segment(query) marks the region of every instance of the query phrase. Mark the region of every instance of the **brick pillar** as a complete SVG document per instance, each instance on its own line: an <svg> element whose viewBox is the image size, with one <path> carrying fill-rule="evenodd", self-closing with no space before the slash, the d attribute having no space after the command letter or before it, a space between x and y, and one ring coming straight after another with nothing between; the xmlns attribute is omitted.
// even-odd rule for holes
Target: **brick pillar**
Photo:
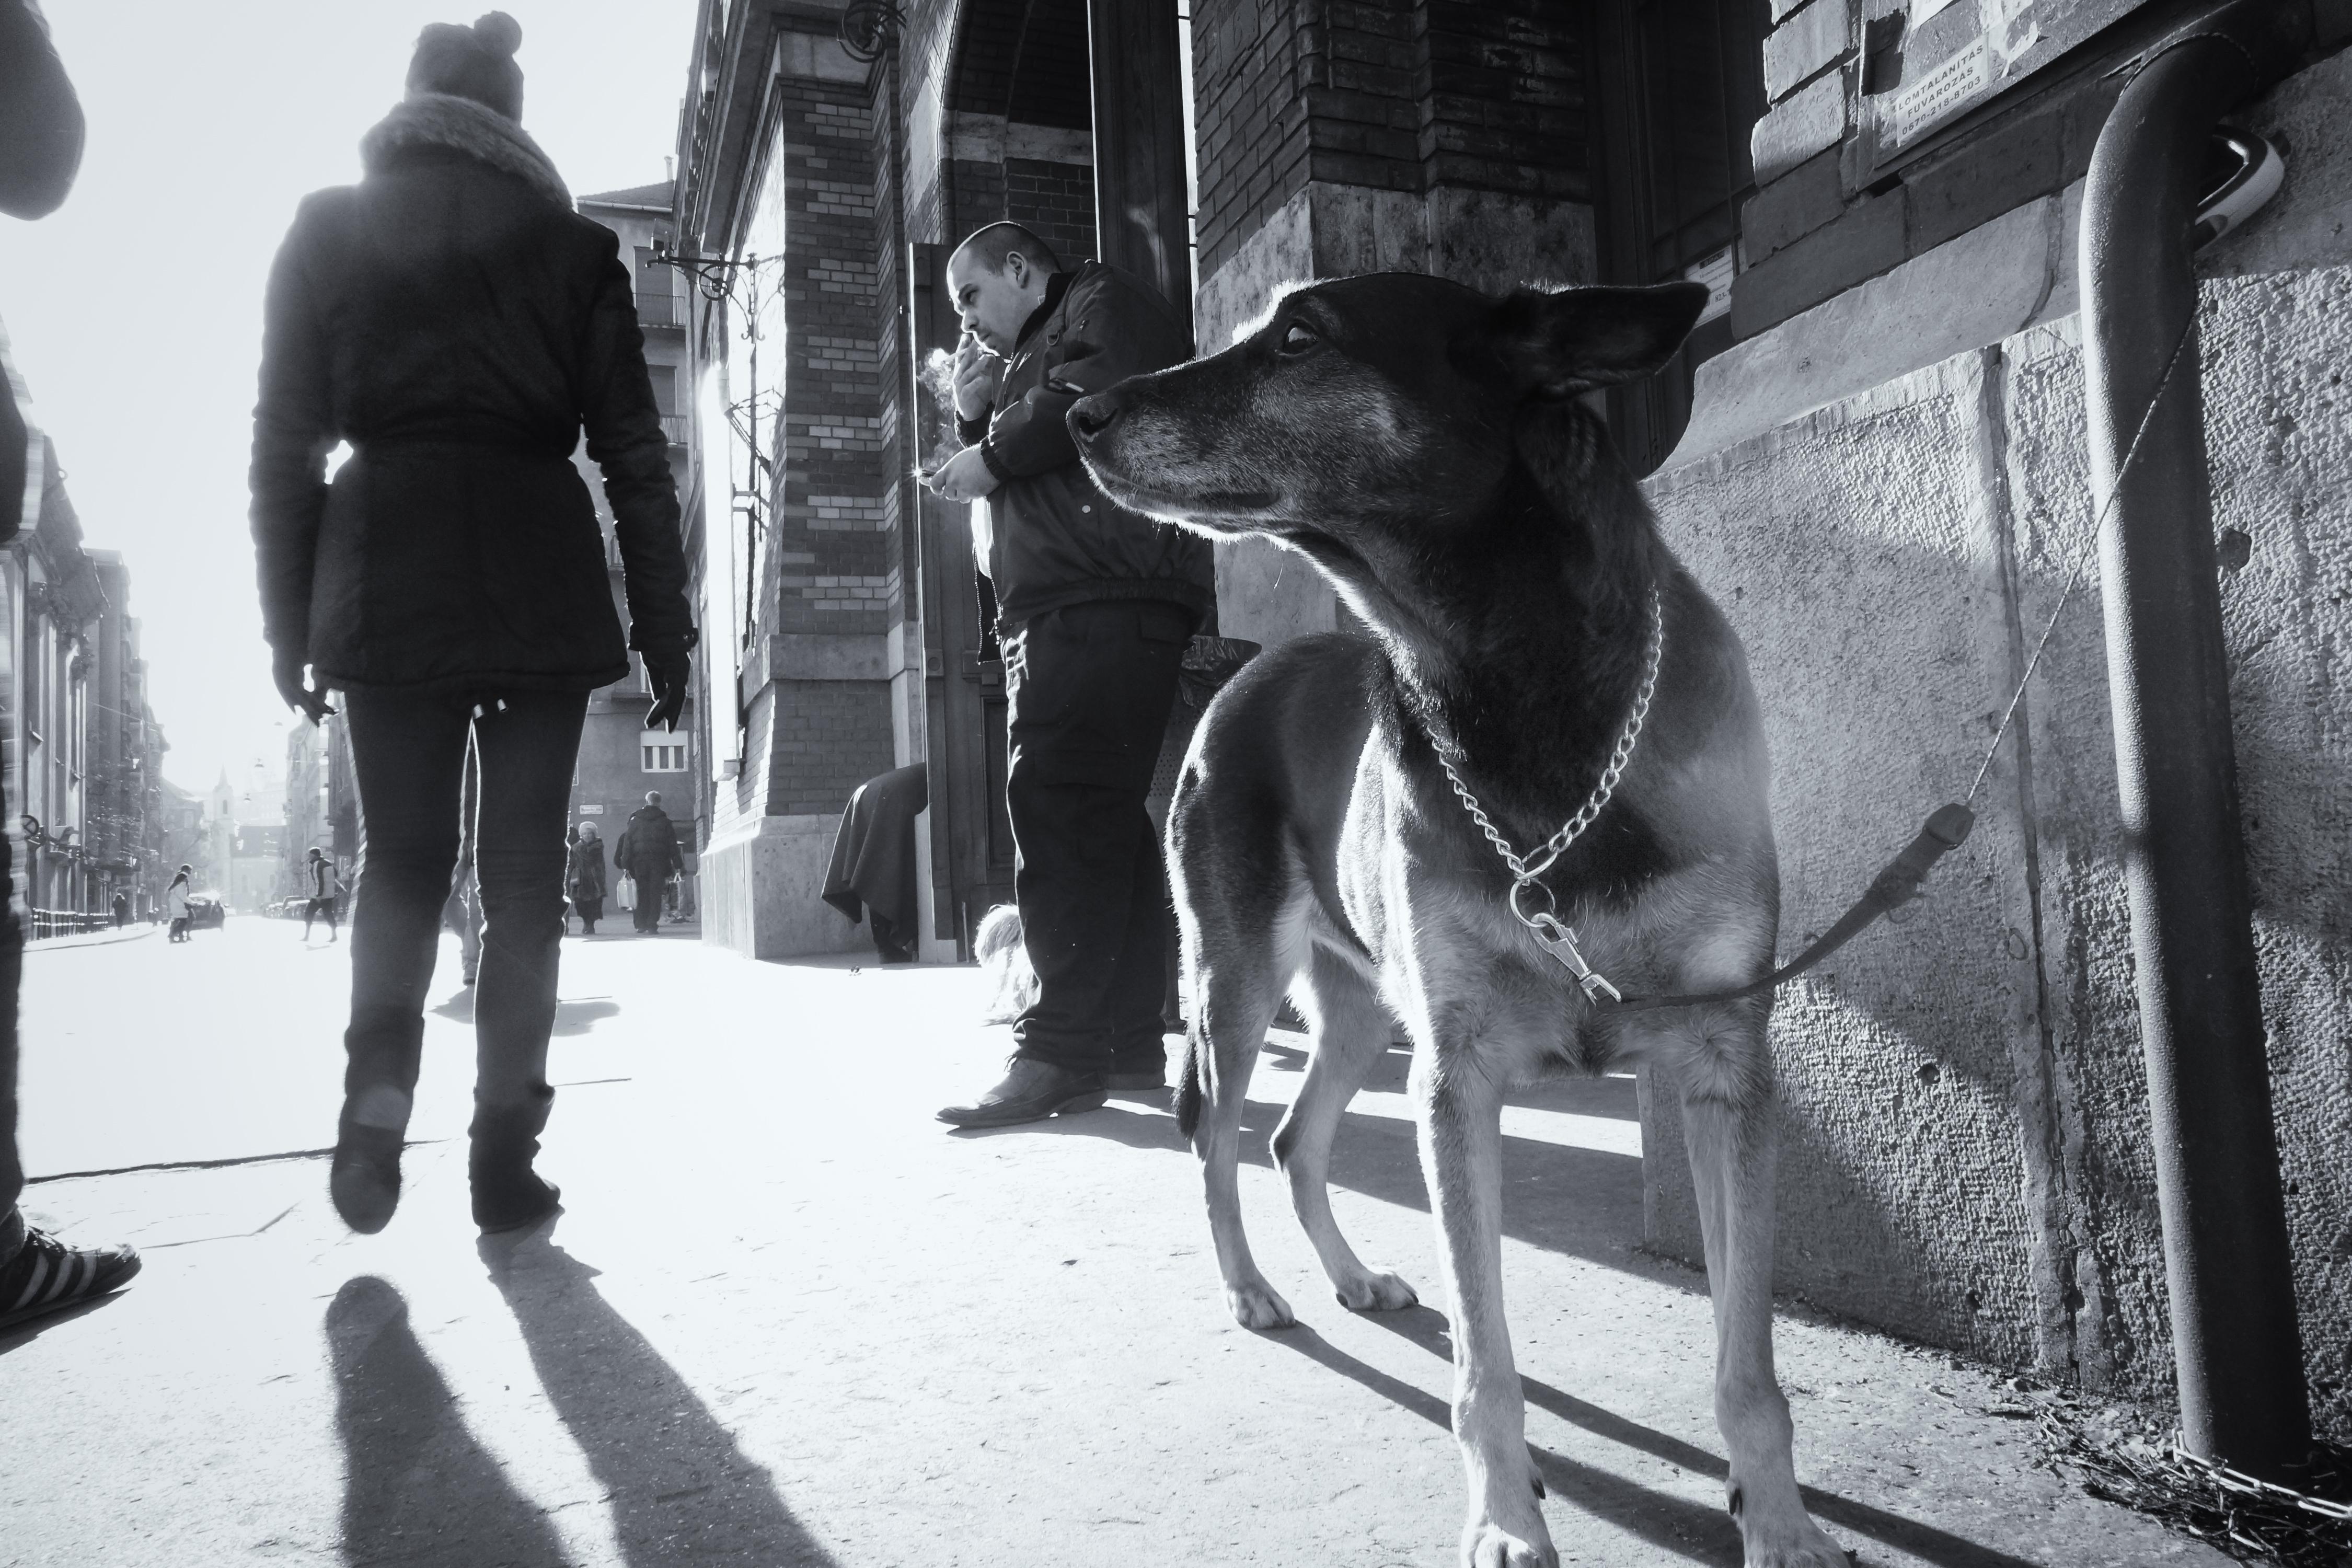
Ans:
<svg viewBox="0 0 2352 1568"><path fill-rule="evenodd" d="M787 31L779 36L763 165L752 175L750 227L782 237L782 259L763 279L782 306L766 316L761 379L773 386L770 355L781 357L781 405L763 421L761 438L772 465L751 638L740 679L751 696L744 764L706 861L706 919L716 940L761 957L858 948L866 935L817 899L840 814L857 785L896 765L889 682L894 601L902 592L877 302L876 148L871 74L827 33Z"/></svg>

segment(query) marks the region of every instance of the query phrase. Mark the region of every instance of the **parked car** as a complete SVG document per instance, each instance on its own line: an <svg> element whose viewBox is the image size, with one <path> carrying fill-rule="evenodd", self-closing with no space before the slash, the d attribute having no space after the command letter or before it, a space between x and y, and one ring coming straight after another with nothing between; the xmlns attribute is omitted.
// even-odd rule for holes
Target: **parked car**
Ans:
<svg viewBox="0 0 2352 1568"><path fill-rule="evenodd" d="M215 897L197 896L190 898L188 903L190 930L225 929L226 910L222 900Z"/></svg>

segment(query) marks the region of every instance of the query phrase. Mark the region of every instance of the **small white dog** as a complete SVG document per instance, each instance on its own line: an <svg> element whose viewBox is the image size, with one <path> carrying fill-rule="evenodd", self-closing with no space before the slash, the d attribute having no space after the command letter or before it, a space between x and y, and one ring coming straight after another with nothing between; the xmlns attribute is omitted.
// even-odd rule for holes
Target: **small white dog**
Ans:
<svg viewBox="0 0 2352 1568"><path fill-rule="evenodd" d="M992 978L990 996L983 1014L984 1024L1010 1024L1036 999L1037 977L1025 952L1022 921L1016 906L1009 903L994 907L982 920L974 936L974 957Z"/></svg>

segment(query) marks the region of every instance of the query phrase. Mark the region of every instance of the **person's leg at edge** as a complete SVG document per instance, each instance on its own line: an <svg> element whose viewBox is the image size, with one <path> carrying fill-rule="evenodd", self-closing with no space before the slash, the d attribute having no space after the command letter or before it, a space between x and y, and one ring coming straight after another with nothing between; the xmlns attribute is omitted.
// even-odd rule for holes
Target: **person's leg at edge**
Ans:
<svg viewBox="0 0 2352 1568"><path fill-rule="evenodd" d="M1111 994L1129 920L1139 833L1149 834L1145 798L1171 704L1190 616L1173 605L1102 601L1072 606L1031 620L1007 652L1012 755L1006 793L1015 847L1015 898L1037 986L1034 1000L1014 1023L1015 1053L1007 1078L974 1105L943 1110L940 1119L963 1125L1003 1124L1100 1105L1113 1047Z"/></svg>
<svg viewBox="0 0 2352 1568"><path fill-rule="evenodd" d="M331 1187L339 1213L353 1229L371 1234L388 1223L399 1196L399 1160L418 1074L425 1000L437 954L440 916L457 856L463 759L469 716L461 700L378 689L344 694L361 817L353 930L352 1012L347 1032L345 1095Z"/></svg>
<svg viewBox="0 0 2352 1568"><path fill-rule="evenodd" d="M18 1207L25 1181L17 1143L18 1010L24 938L13 892L11 839L0 832L0 1331L29 1317L60 1309L120 1288L140 1270L140 1256L128 1247L78 1250L26 1225ZM5 819L5 801L0 801L0 819Z"/></svg>
<svg viewBox="0 0 2352 1568"><path fill-rule="evenodd" d="M586 710L586 693L511 694L476 722L482 783L476 837L477 871L484 923L476 1007L478 1054L475 1116L471 1126L469 1164L474 1218L488 1232L533 1224L553 1209L557 1194L532 1168L554 1096L545 1079L549 1045L557 1008L560 955L565 919L562 889L571 785Z"/></svg>

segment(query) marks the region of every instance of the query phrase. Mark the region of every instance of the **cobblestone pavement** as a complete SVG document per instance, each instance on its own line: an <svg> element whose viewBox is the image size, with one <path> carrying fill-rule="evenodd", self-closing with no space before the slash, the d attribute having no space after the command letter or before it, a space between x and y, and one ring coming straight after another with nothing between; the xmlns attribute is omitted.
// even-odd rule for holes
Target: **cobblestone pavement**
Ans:
<svg viewBox="0 0 2352 1568"><path fill-rule="evenodd" d="M463 1141L471 1044L451 945L435 998L404 1208L379 1237L346 1234L326 1202L324 1160L289 1155L332 1141L346 948L303 947L299 928L245 919L176 948L160 939L34 953L26 980L26 1155L36 1176L176 1162L247 1162L37 1182L27 1208L84 1239L141 1245L146 1271L120 1299L0 1338L0 1563L151 1567L285 1562L474 1564L1451 1564L1463 1494L1447 1422L1448 1347L1437 1310L1358 1317L1331 1303L1265 1156L1265 1138L1301 1077L1297 1037L1277 1036L1255 1084L1243 1198L1264 1267L1303 1319L1285 1333L1244 1332L1223 1313L1192 1161L1153 1096L1039 1127L953 1134L930 1115L991 1079L1007 1042L979 1024L976 971L753 963L679 937L570 942L552 1079L562 1086L543 1164L569 1207L551 1231L505 1249L480 1247L466 1220ZM1639 1139L1628 1079L1532 1093L1509 1110L1506 1272L1534 1445L1563 1563L1737 1564L1708 1396L1712 1330L1699 1279L1640 1254ZM1817 1516L1866 1563L1968 1568L2220 1563L2032 1467L2032 1427L1996 1374L1799 1314L1783 1319L1780 1355ZM1435 1292L1431 1235L1396 1055L1350 1113L1337 1158L1338 1213L1361 1251Z"/></svg>

